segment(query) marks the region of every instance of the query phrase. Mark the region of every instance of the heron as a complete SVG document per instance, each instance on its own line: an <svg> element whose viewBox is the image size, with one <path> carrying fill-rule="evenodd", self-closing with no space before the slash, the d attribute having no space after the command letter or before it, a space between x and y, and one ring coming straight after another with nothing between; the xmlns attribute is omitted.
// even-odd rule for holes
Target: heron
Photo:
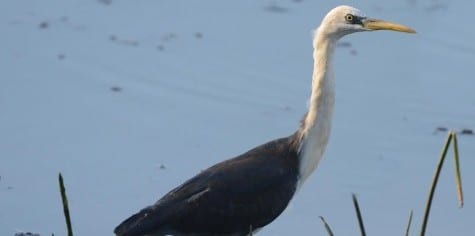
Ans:
<svg viewBox="0 0 475 236"><path fill-rule="evenodd" d="M350 6L338 6L328 12L315 32L313 38L313 50L314 67L311 93L307 111L303 118L297 131L289 136L273 140L250 150L238 156L216 164L201 172L166 194L154 204L146 207L125 220L115 228L114 233L118 236L160 236L164 235L187 236L242 236L256 232L276 219L286 208L293 197L316 168L322 158L329 139L335 100L335 81L332 62L337 41L346 35L358 32L388 30L409 33L416 33L413 29L403 25L382 20L367 17L362 11Z"/></svg>

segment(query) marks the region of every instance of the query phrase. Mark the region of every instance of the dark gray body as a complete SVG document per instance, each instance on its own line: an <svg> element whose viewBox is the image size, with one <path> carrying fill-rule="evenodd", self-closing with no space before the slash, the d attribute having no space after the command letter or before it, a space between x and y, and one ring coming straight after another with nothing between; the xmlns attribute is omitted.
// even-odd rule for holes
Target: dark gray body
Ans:
<svg viewBox="0 0 475 236"><path fill-rule="evenodd" d="M257 147L239 156L217 164L203 171L180 186L174 189L164 196L155 204L143 209L120 224L113 232L118 236L170 235L183 236L235 236L248 235L251 225L254 230L260 228L271 222L282 213L295 193L299 175L299 166L297 134L288 137L275 140Z"/></svg>

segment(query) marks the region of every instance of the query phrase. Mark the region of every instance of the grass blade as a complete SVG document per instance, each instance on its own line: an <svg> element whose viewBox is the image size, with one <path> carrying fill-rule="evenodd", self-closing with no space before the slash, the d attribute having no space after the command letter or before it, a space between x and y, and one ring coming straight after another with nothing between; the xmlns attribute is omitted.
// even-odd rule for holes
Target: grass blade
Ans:
<svg viewBox="0 0 475 236"><path fill-rule="evenodd" d="M425 235L426 230L431 207L433 198L438 181L443 164L451 141L453 137L452 132L449 132L446 142L443 148L439 162L436 168L435 175L434 173L432 184L431 184L425 210L420 235L423 236Z"/></svg>
<svg viewBox="0 0 475 236"><path fill-rule="evenodd" d="M406 229L406 231L405 236L409 236L410 229L412 221L413 215L413 210L411 210L410 213L408 223Z"/></svg>
<svg viewBox="0 0 475 236"><path fill-rule="evenodd" d="M362 236L366 236L366 234L364 226L362 217L356 195L353 192L352 197L353 201L357 216L360 229L361 233Z"/></svg>
<svg viewBox="0 0 475 236"><path fill-rule="evenodd" d="M456 181L456 187L459 205L459 208L462 208L464 204L463 190L462 187L461 175L459 159L458 144L457 137L455 132L452 132L453 140L454 160L455 169Z"/></svg>
<svg viewBox="0 0 475 236"><path fill-rule="evenodd" d="M63 205L63 209L67 226L68 236L73 236L73 235L70 216L69 211L68 202L64 185L63 177L62 176L60 172L59 175L59 184L62 201Z"/></svg>
<svg viewBox="0 0 475 236"><path fill-rule="evenodd" d="M324 218L325 217L320 216L319 217L324 225L325 228L329 236L334 236L333 232L332 232L331 228Z"/></svg>

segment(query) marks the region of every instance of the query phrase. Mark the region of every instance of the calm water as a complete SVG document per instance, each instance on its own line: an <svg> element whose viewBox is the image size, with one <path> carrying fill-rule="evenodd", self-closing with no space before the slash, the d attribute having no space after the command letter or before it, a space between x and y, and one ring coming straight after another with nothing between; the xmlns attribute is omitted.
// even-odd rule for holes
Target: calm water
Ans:
<svg viewBox="0 0 475 236"><path fill-rule="evenodd" d="M0 194L0 235L12 235L20 231L64 235L65 229L57 183L57 175L61 170L66 181L75 233L79 235L112 235L112 229L123 219L144 206L152 203L172 188L212 164L239 154L266 141L293 133L306 108L312 71L311 32L334 5L307 1L151 1L67 1L51 0L45 1L9 0L0 2ZM429 183L446 135L432 133L439 126L455 129L475 128L475 83L472 74L475 63L475 30L471 25L475 1L408 1L344 1L359 8L371 16L410 25L419 32L415 35L380 32L353 35L345 38L334 59L337 82L337 102L332 136L324 160L281 217L263 230L259 235L327 235L317 216L325 216L337 235L357 235L358 228L351 201L351 193L358 193L368 233L374 235L402 235L410 209L415 210L413 233L418 232ZM475 136L459 136L466 204L463 210L457 209L452 163L448 162L439 186L429 224L429 235L474 235L474 172Z"/></svg>

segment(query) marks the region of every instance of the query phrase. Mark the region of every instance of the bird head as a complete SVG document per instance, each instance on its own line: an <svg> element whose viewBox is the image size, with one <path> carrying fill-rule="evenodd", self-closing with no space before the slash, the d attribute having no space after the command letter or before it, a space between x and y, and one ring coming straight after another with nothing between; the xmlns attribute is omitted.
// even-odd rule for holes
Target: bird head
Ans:
<svg viewBox="0 0 475 236"><path fill-rule="evenodd" d="M367 31L382 30L387 30L403 32L408 33L416 33L413 29L403 25L382 20L377 19L369 18L360 10L350 6L346 6L342 5L344 6L339 6L331 10L324 18L318 30L319 32L336 38L337 39L342 37L345 35L357 32Z"/></svg>

